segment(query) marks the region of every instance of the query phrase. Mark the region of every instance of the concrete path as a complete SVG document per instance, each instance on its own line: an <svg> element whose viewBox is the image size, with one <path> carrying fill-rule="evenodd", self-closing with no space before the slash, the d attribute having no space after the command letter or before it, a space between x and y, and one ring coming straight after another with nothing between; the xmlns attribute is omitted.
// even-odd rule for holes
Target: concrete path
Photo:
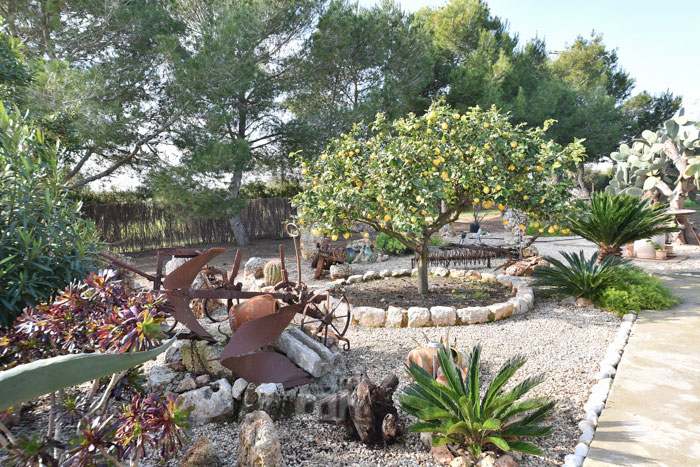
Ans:
<svg viewBox="0 0 700 467"><path fill-rule="evenodd" d="M599 424L584 467L612 466L700 466L700 275L693 277L673 276L661 277L684 302L672 310L642 312L637 319L620 364L605 408L599 419Z"/></svg>

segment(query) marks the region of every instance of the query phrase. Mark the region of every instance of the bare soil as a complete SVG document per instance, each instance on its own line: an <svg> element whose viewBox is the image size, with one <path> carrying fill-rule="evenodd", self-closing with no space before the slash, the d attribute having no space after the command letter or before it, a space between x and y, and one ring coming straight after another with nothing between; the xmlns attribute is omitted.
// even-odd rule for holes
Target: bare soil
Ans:
<svg viewBox="0 0 700 467"><path fill-rule="evenodd" d="M510 288L499 283L487 283L458 278L431 276L429 280L429 292L426 296L419 294L417 288L417 279L408 277L390 278L351 284L339 289L334 293L339 295L341 291L346 295L350 303L354 306L362 306L385 307L391 305L403 308L413 307L452 306L459 308L474 306L486 306L494 303L506 301L515 295Z"/></svg>

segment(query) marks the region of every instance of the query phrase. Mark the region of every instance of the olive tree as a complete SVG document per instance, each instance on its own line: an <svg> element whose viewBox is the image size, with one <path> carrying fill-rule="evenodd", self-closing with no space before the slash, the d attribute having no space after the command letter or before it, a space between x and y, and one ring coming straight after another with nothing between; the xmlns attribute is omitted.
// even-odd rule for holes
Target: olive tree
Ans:
<svg viewBox="0 0 700 467"><path fill-rule="evenodd" d="M544 138L544 134L551 121L542 128L526 128L522 125L513 125L506 116L493 108L486 110L474 106L461 115L439 99L422 116L412 115L390 122L380 113L371 125L356 124L349 133L334 139L319 157L306 161L298 154L307 188L294 199L301 225L331 236L348 234L357 222L361 222L400 241L419 255L419 291L423 294L428 292L428 248L430 236L443 226L456 220L463 211L480 202L503 210L509 207L526 212L543 223L558 218L572 188L572 178L568 172L583 155L583 147L578 140L563 148Z"/></svg>

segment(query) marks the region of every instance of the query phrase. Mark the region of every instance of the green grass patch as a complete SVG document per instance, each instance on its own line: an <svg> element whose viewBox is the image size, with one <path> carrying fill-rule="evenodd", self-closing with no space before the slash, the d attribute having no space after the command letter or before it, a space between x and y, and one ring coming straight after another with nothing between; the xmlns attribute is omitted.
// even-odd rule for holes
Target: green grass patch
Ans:
<svg viewBox="0 0 700 467"><path fill-rule="evenodd" d="M700 207L700 205L699 204L691 200L687 199L685 201L684 207L687 209L699 209Z"/></svg>

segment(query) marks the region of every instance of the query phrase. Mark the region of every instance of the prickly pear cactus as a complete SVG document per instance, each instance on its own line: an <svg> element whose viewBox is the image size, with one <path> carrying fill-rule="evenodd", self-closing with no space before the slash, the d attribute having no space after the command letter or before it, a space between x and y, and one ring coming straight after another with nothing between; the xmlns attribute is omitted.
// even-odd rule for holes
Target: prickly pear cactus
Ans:
<svg viewBox="0 0 700 467"><path fill-rule="evenodd" d="M668 202L671 211L676 211L678 223L683 227L676 240L679 243L700 244L700 237L696 233L692 224L684 214L685 200L700 201L700 122L690 121L683 113L682 108L676 117L666 121L663 127L655 132L647 130L642 133L642 138L634 140L631 146L625 144L621 145L619 151L611 153L611 158L615 161L614 176L606 190L614 194L620 193L638 196L647 195L650 199Z"/></svg>
<svg viewBox="0 0 700 467"><path fill-rule="evenodd" d="M281 264L279 260L270 260L265 266L263 271L264 275L265 285L269 286L274 285L282 281Z"/></svg>
<svg viewBox="0 0 700 467"><path fill-rule="evenodd" d="M631 146L627 144L621 145L618 151L612 153L611 157L616 163L614 170L614 176L606 190L614 194L620 193L641 196L647 191L655 200L663 196L668 199L671 209L683 209L685 197L696 201L700 187L700 142L698 138L700 123L689 120L681 111L678 116L666 121L663 128L655 132L647 130L642 133L642 138L634 140Z"/></svg>

